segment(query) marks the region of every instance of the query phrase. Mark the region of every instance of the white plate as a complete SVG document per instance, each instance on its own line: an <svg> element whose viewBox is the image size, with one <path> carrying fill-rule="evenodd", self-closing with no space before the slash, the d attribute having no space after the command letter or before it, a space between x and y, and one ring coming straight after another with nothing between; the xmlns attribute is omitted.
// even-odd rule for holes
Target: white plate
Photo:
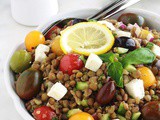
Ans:
<svg viewBox="0 0 160 120"><path fill-rule="evenodd" d="M14 102L15 107L18 112L24 119L25 120L34 120L32 116L29 114L25 108L23 101L19 98L15 91L14 80L14 75L12 71L10 70L9 63L11 57L14 52L15 51L19 49L24 49L24 43L20 43L13 49L9 55L7 60L5 66L4 74L6 87L10 95ZM126 9L126 10L114 16L114 18L116 18L121 14L125 12L129 12L136 13L143 16L147 21L150 27L156 29L160 31L160 24L159 19L160 21L160 16L154 13L147 11L139 9ZM38 30L42 31L43 29L51 23L63 18L72 17L78 17L85 18L97 12L97 10L93 9L87 9L83 10L80 10L72 12L61 14L54 16L54 19L53 19L46 23L38 27Z"/></svg>

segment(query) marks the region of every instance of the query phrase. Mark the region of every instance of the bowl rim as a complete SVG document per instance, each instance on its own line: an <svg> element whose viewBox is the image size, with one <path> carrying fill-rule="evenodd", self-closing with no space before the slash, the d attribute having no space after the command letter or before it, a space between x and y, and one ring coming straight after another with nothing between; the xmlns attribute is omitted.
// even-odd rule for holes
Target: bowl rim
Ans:
<svg viewBox="0 0 160 120"><path fill-rule="evenodd" d="M11 57L15 51L16 51L19 46L24 46L24 41L20 43L14 46L15 47L11 50L7 56L7 58L4 65L4 76L5 86L7 89L7 93L8 91L9 95L11 98L17 111L21 116L23 119L28 120L34 120L34 119L23 106L22 103L21 99L19 97L16 93L11 83L10 77L9 75L11 71L9 66L9 62ZM38 26L36 30L38 30L42 31L44 27L45 26L49 24L51 22L53 22L57 20L64 17L65 16L70 15L74 13L85 11L98 11L98 9L92 9L88 8L88 9L75 10L71 12L66 12L59 14L58 14L53 17L60 16L62 17L57 17L58 19L50 19L46 22L39 26ZM158 14L147 10L136 8L128 8L124 11L127 11L140 12L140 11L144 13L145 12L149 13L147 14L153 14L151 15L158 16L160 19L160 15L158 15Z"/></svg>

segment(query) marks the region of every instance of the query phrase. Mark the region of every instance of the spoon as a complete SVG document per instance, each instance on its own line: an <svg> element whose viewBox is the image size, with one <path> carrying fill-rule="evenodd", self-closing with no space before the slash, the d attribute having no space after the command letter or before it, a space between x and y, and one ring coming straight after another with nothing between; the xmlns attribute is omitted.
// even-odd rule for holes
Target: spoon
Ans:
<svg viewBox="0 0 160 120"><path fill-rule="evenodd" d="M118 0L111 2L111 3L104 7L104 8L94 15L87 18L88 19L74 18L68 18L57 21L49 25L48 27L44 28L44 30L42 30L43 35L46 35L50 30L56 26L60 26L58 27L63 28L69 21L73 20L73 24L75 24L81 22L85 22L91 19L96 20L102 20L108 18L121 11L134 4L140 1L141 0Z"/></svg>

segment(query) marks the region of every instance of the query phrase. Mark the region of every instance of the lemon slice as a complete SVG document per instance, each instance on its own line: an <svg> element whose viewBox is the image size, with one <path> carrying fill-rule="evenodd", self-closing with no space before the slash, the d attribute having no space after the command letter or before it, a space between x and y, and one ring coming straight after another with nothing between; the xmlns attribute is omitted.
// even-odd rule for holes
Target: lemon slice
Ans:
<svg viewBox="0 0 160 120"><path fill-rule="evenodd" d="M102 54L110 50L112 47L114 43L114 38L111 31L106 27L100 24L101 23L91 22L81 22L83 23L79 23L73 26L71 26L67 28L61 32L61 37L60 44L61 48L65 54L72 52L79 53L77 54L82 54L87 56L91 53L100 54Z"/></svg>

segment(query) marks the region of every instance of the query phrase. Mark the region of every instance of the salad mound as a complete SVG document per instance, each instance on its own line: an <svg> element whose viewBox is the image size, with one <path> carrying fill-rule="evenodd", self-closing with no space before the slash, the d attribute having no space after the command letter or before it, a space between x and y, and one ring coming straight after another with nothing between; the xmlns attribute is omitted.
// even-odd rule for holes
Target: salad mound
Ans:
<svg viewBox="0 0 160 120"><path fill-rule="evenodd" d="M17 50L12 56L10 62L10 68L15 74L15 86L17 95L22 99L28 112L37 120L108 120L112 119L125 120L159 120L160 116L160 38L160 34L155 30L148 29L145 19L141 16L131 13L121 14L118 20L112 19L108 19L100 21L91 20L85 21L72 20L63 25L54 26L45 36L40 31L32 31L26 36L25 41L26 50Z"/></svg>

